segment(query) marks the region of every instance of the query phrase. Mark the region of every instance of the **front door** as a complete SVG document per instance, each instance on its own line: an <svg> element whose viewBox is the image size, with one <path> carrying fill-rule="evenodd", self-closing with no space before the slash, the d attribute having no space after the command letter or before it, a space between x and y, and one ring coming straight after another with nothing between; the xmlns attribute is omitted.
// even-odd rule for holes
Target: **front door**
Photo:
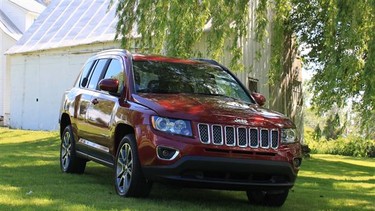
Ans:
<svg viewBox="0 0 375 211"><path fill-rule="evenodd" d="M109 63L103 72L101 79L114 78L119 80L119 88L117 93L110 93L99 90L92 95L91 99L91 103L88 109L86 118L89 128L89 135L88 139L82 141L88 141L85 145L90 145L90 147L95 149L97 152L96 156L101 157L105 161L112 163L113 162L111 154L109 153L109 149L113 144L114 140L113 133L113 126L115 112L117 109L119 98L120 92L122 91L124 76L123 66L121 60L113 58L109 62ZM98 90L99 88L97 85L96 87Z"/></svg>

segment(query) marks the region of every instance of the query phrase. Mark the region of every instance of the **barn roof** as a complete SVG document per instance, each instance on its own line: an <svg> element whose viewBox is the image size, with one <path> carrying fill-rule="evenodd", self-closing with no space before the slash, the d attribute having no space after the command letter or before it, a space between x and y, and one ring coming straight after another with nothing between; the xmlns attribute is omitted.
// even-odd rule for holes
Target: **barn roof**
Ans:
<svg viewBox="0 0 375 211"><path fill-rule="evenodd" d="M17 43L6 52L6 54L14 54L38 51L93 43L100 42L112 41L115 35L117 19L115 16L116 6L115 4L109 8L110 0L82 0L78 1L64 0L59 1L53 1L36 20L32 26L28 29Z"/></svg>
<svg viewBox="0 0 375 211"><path fill-rule="evenodd" d="M6 16L2 10L0 10L0 29L10 36L14 39L17 40L22 36L22 33L12 21Z"/></svg>

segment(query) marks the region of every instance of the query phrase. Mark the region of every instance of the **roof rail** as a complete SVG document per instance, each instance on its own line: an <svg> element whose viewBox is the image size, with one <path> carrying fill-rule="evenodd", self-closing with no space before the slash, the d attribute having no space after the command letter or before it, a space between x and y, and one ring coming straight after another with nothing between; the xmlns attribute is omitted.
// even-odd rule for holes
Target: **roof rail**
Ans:
<svg viewBox="0 0 375 211"><path fill-rule="evenodd" d="M215 60L211 59L201 58L194 58L191 60L194 60L206 62L211 64L216 65L227 71L229 71L229 69Z"/></svg>

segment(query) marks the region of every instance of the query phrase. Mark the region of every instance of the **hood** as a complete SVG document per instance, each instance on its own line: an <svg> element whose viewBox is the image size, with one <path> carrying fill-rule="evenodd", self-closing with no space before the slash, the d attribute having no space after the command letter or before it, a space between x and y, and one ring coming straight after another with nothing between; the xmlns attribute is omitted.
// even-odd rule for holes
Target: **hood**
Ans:
<svg viewBox="0 0 375 211"><path fill-rule="evenodd" d="M261 107L255 104L249 104L229 97L209 95L187 94L165 94L144 93L137 95L132 95L135 101L155 111L159 116L189 120L197 122L206 123L232 125L242 125L258 127L290 128L295 127L292 121L288 118L280 113L267 109Z"/></svg>

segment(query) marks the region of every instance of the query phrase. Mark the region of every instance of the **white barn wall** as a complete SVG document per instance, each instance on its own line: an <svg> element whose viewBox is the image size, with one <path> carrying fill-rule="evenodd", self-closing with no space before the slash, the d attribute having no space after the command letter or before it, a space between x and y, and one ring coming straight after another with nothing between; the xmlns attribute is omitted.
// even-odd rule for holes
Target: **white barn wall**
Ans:
<svg viewBox="0 0 375 211"><path fill-rule="evenodd" d="M84 62L91 56L97 52L106 49L120 47L115 43L109 42L105 43L88 45L37 52L26 54L20 54L10 55L11 81L11 96L10 127L17 128L37 130L54 130L58 129L58 116L63 92L71 88L77 77Z"/></svg>
<svg viewBox="0 0 375 211"><path fill-rule="evenodd" d="M2 93L3 99L3 101L1 105L0 105L3 109L3 113L2 114L4 117L3 121L3 125L7 126L9 125L10 115L10 110L11 88L10 86L11 82L10 58L8 57L6 57L6 68L4 72L3 70L4 78L4 83L2 87L4 92Z"/></svg>
<svg viewBox="0 0 375 211"><path fill-rule="evenodd" d="M6 114L7 108L6 109L5 105L7 102L8 97L9 93L6 92L6 88L7 80L6 82L7 75L6 77L7 60L6 56L4 54L6 50L16 43L16 40L15 40L11 37L0 30L0 37L1 49L0 54L1 52L0 59L0 116L4 116L4 121L2 124L0 121L0 125L5 124L7 121Z"/></svg>
<svg viewBox="0 0 375 211"><path fill-rule="evenodd" d="M13 65L10 65L10 60L7 61L9 61L8 65L12 68L11 71L9 88L11 92L11 96L10 101L11 106L10 107L14 106L14 108L9 111L14 112L12 115L12 120L16 120L12 122L12 127L15 128L20 128L21 126L21 113L23 105L22 103L24 92L23 94L23 89L24 85L23 82L25 82L25 77L23 73L25 68L24 58L22 57L16 57L12 59L13 61ZM18 78L17 80L13 80L14 77ZM9 115L9 119L10 121L10 117Z"/></svg>

